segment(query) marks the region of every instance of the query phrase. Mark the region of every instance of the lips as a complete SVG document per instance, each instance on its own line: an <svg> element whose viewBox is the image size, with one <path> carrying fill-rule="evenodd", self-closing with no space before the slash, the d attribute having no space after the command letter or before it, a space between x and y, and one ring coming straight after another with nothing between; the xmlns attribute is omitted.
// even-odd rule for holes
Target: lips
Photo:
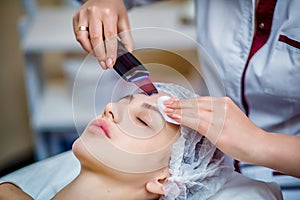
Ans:
<svg viewBox="0 0 300 200"><path fill-rule="evenodd" d="M110 135L108 125L104 120L99 119L95 119L89 124L88 129L89 131L96 134L102 134L102 136L104 132L104 135L108 138L110 138Z"/></svg>

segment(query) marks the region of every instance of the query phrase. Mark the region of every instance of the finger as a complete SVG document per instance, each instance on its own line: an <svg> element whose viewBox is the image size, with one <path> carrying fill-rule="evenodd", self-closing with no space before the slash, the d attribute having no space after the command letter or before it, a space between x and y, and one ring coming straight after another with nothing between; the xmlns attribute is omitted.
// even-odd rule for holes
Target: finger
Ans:
<svg viewBox="0 0 300 200"><path fill-rule="evenodd" d="M216 144L222 132L225 125L226 115L227 110L226 107L226 98L214 98L208 97L210 98L203 98L203 102L198 104L200 106L197 108L192 108L192 106L187 105L182 109L182 104L180 109L175 109L168 107L165 110L166 114L170 117L177 121L182 125L189 127L197 131L208 138L213 144ZM207 105L202 108L202 107L206 101ZM187 99L190 104L191 99ZM181 101L175 102L175 104L183 101L179 100ZM198 99L200 102L199 98Z"/></svg>
<svg viewBox="0 0 300 200"><path fill-rule="evenodd" d="M84 30L79 30L79 26L81 26L88 27L88 23L86 18L84 16L83 12L78 12L73 18L73 30L76 37L76 39L80 44L85 51L89 53L93 52L92 51L92 47L89 38L89 33L87 30L83 31Z"/></svg>
<svg viewBox="0 0 300 200"><path fill-rule="evenodd" d="M191 109L195 111L200 109L202 110L206 110L210 111L212 108L212 100L211 98L201 97L197 97L199 98L181 99L180 100L175 98L165 101L164 104L167 108L176 109Z"/></svg>
<svg viewBox="0 0 300 200"><path fill-rule="evenodd" d="M201 111L201 113L197 112L193 112L185 113L182 112L166 113L169 117L180 123L181 125L186 126L197 131L203 135L207 135L207 133L212 123L212 113L208 111Z"/></svg>
<svg viewBox="0 0 300 200"><path fill-rule="evenodd" d="M182 99L172 98L164 102L164 105L167 107L175 109L194 108L195 108L196 105L197 107L197 99L193 98L187 99Z"/></svg>
<svg viewBox="0 0 300 200"><path fill-rule="evenodd" d="M89 32L90 40L94 54L98 60L103 69L107 69L107 67L105 63L106 54L105 49L103 38L103 25L99 19L100 19L93 9L92 9L90 10L89 11Z"/></svg>
<svg viewBox="0 0 300 200"><path fill-rule="evenodd" d="M211 102L211 106L208 106L213 109L206 109L206 107L203 109L194 110L190 109L183 109L181 110L182 114L182 117L181 124L188 126L196 130L200 133L205 136L215 145L218 140L218 139L222 132L225 124L226 116L226 110L224 110L224 98L204 98L206 102Z"/></svg>
<svg viewBox="0 0 300 200"><path fill-rule="evenodd" d="M121 40L122 43L126 49L130 52L132 52L134 49L134 44L130 29L130 25L129 20L127 15L121 18L118 23L118 28L119 36Z"/></svg>
<svg viewBox="0 0 300 200"><path fill-rule="evenodd" d="M78 12L74 14L73 17L72 24L73 22L73 30L75 37L76 35L78 25L79 17L79 13Z"/></svg>
<svg viewBox="0 0 300 200"><path fill-rule="evenodd" d="M114 66L117 55L117 44L118 46L117 39L117 18L115 17L111 17L109 18L103 22L104 32L105 39L106 55L106 65L108 68L112 68Z"/></svg>

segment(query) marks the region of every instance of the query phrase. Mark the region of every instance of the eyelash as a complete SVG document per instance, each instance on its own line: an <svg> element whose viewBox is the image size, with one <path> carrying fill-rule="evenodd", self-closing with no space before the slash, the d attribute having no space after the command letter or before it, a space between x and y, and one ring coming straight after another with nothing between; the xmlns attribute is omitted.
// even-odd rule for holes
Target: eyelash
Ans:
<svg viewBox="0 0 300 200"><path fill-rule="evenodd" d="M148 126L148 124L140 118L138 116L137 119L138 121L146 126Z"/></svg>

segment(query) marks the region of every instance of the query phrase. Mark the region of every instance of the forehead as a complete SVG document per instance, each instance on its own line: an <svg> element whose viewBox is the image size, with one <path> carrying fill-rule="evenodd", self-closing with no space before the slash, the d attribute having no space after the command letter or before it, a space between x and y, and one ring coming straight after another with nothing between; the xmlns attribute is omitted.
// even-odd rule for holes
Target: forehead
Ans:
<svg viewBox="0 0 300 200"><path fill-rule="evenodd" d="M126 100L131 100L132 98L137 99L143 100L146 101L152 101L156 102L159 97L162 96L171 96L171 95L165 92L159 92L158 94L154 94L150 96L148 96L142 93L134 94L127 95L121 98L120 101L125 99Z"/></svg>

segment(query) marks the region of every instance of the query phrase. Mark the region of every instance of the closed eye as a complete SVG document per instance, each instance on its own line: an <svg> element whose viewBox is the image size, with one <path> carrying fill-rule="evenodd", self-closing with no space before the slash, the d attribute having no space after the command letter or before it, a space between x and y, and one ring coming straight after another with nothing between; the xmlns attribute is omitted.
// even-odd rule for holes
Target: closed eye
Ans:
<svg viewBox="0 0 300 200"><path fill-rule="evenodd" d="M146 126L148 126L148 124L140 118L138 117L137 116L137 120L142 124Z"/></svg>

